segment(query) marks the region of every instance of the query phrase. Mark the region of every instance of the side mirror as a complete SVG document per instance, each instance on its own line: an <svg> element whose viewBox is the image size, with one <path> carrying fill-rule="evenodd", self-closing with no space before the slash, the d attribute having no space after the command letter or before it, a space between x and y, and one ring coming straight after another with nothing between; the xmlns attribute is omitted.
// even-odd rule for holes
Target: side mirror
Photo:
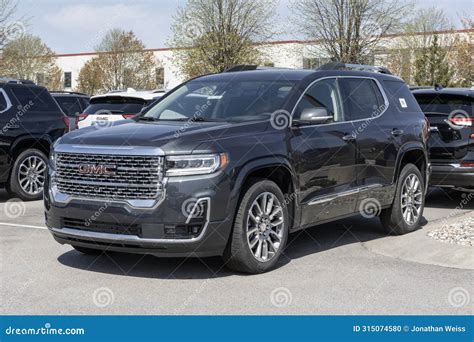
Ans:
<svg viewBox="0 0 474 342"><path fill-rule="evenodd" d="M329 121L333 119L333 116L329 114L328 110L325 108L308 108L304 109L299 119L293 121L299 125L307 125L327 123Z"/></svg>

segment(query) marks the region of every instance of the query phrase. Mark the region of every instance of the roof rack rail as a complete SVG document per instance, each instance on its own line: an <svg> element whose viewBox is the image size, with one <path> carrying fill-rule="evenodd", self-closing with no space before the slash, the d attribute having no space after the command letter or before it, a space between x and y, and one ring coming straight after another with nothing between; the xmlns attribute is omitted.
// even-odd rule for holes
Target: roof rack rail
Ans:
<svg viewBox="0 0 474 342"><path fill-rule="evenodd" d="M29 84L33 85L35 84L34 82L30 80L20 79L16 79L9 77L0 77L0 82L6 83L21 84Z"/></svg>
<svg viewBox="0 0 474 342"><path fill-rule="evenodd" d="M48 92L51 92L49 93L60 94L64 94L81 95L88 96L87 94L80 92L71 91L57 90L53 90Z"/></svg>
<svg viewBox="0 0 474 342"><path fill-rule="evenodd" d="M251 65L247 65L243 64L244 65L236 65L225 70L224 73L229 72L252 71L250 70L270 70L283 69L287 70L291 68L278 67L266 66Z"/></svg>
<svg viewBox="0 0 474 342"><path fill-rule="evenodd" d="M385 74L392 75L392 74L389 69L386 68L381 66L377 66L357 64L353 64L337 62L331 62L323 65L318 68L317 70L349 70L360 71L373 72Z"/></svg>

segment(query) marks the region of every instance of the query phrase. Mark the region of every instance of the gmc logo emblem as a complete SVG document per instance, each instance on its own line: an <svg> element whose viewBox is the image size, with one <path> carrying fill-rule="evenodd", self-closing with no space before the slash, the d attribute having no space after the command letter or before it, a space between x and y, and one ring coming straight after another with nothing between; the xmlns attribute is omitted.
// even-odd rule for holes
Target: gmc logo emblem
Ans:
<svg viewBox="0 0 474 342"><path fill-rule="evenodd" d="M84 164L82 164L80 165L79 166L79 173L82 174L86 174L105 175L114 175L116 167L115 166L107 165Z"/></svg>

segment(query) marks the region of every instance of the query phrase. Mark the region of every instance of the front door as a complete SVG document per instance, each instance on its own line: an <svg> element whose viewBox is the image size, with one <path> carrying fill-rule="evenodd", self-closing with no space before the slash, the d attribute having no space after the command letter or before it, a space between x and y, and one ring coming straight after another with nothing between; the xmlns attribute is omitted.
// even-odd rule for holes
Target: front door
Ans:
<svg viewBox="0 0 474 342"><path fill-rule="evenodd" d="M352 124L344 121L341 101L336 78L318 80L311 85L303 95L294 112L293 117L292 137L290 141L292 154L292 160L298 177L299 197L302 210L301 215L301 226L306 226L354 212L357 200L355 162L356 153L355 142L352 136ZM299 119L304 111L313 108L325 108L332 118L325 123L305 125L304 123L297 125Z"/></svg>

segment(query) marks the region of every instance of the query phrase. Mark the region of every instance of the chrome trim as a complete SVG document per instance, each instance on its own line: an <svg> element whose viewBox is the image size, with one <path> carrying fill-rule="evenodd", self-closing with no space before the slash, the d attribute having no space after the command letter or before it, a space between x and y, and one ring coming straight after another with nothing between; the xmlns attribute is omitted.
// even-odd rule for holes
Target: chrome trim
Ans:
<svg viewBox="0 0 474 342"><path fill-rule="evenodd" d="M309 205L313 205L325 203L336 199L339 198L351 195L357 194L361 192L370 190L383 187L383 185L381 184L373 184L371 185L363 186L352 189L335 194L326 195L321 197L315 198L311 200L306 204Z"/></svg>
<svg viewBox="0 0 474 342"><path fill-rule="evenodd" d="M164 157L165 155L164 151L161 148L149 146L125 146L87 145L65 144L59 144L54 147L54 152L65 153L93 154L104 154L129 156L157 156Z"/></svg>
<svg viewBox="0 0 474 342"><path fill-rule="evenodd" d="M373 77L365 76L326 76L328 77L323 77L316 80L307 86L299 98L291 113L290 118L290 127L297 127L292 125L293 119L294 114L298 106L306 92L315 84L320 81L328 79L336 79L336 82L340 78L350 78L369 79L375 81L384 99L384 103L385 107L381 113L376 116L367 117L367 118L349 121L342 121L324 124L307 125L299 126L297 128L303 128L319 126L325 125L325 126L337 124L348 123L360 122L369 120L373 120L382 116L388 109L390 104L387 96L379 80ZM339 98L341 95L340 90L339 92Z"/></svg>
<svg viewBox="0 0 474 342"><path fill-rule="evenodd" d="M96 232L87 231L65 227L61 229L55 228L49 228L52 232L68 236L74 238L89 238L98 241L103 241L113 243L129 242L136 244L143 243L148 244L188 244L198 242L203 239L207 231L210 221L210 217L211 205L209 196L204 198L200 198L196 203L204 200L208 201L208 209L204 226L199 236L189 239L155 239L143 238L133 235L115 234Z"/></svg>
<svg viewBox="0 0 474 342"><path fill-rule="evenodd" d="M208 205L207 207L206 220L207 221L209 221L210 217L210 197L204 197L206 198L201 198L197 200L193 207L193 208L188 216L186 222L184 223L188 224L190 224L189 223L193 217L193 216L198 208L200 202L202 202L206 201Z"/></svg>

